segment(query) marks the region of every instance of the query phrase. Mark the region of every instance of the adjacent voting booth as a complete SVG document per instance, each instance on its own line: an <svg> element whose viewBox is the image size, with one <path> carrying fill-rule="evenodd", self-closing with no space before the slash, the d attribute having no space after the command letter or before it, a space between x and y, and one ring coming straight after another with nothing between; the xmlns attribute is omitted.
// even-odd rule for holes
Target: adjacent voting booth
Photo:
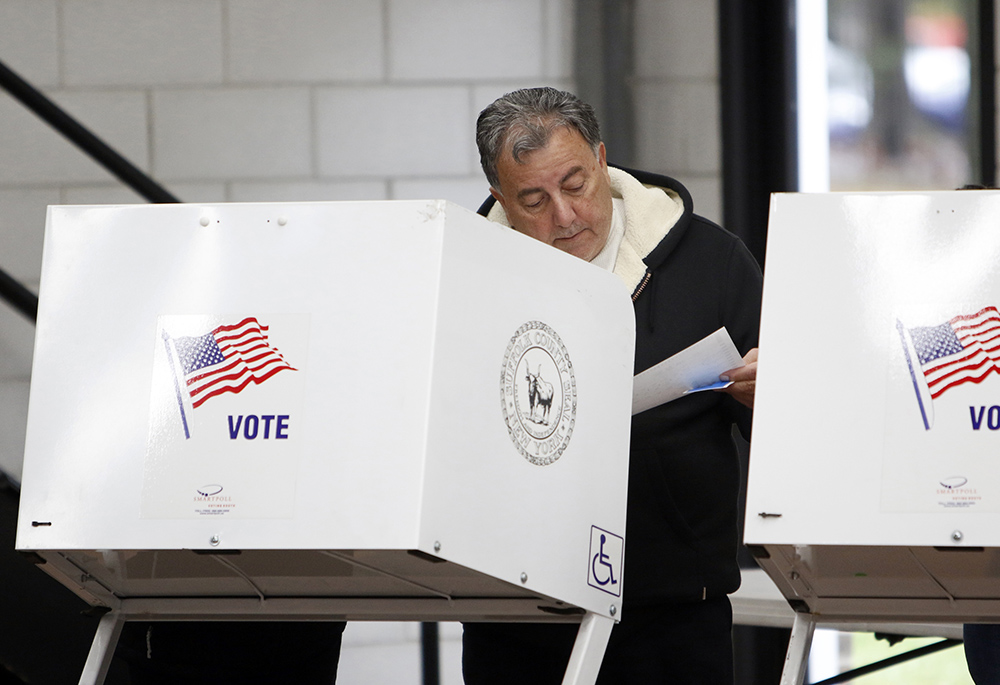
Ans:
<svg viewBox="0 0 1000 685"><path fill-rule="evenodd" d="M991 190L921 193L786 194L773 196L771 205L745 535L759 562L797 612L783 683L801 683L814 623L903 622L929 623L1000 622L1000 269L1000 193Z"/></svg>
<svg viewBox="0 0 1000 685"><path fill-rule="evenodd" d="M581 622L565 683L593 683L621 602L634 326L629 295L615 276L444 201L407 202L51 207L47 221L17 540L17 549L35 556L41 568L96 607L107 608L80 682L102 682L124 620L461 620Z"/></svg>

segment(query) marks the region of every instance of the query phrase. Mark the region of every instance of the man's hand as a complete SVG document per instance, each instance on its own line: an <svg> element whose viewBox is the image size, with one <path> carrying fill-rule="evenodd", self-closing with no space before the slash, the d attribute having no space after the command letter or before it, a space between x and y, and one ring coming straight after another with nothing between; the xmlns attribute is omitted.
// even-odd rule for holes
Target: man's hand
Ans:
<svg viewBox="0 0 1000 685"><path fill-rule="evenodd" d="M755 392L757 365L758 348L752 348L743 358L744 366L729 370L720 375L720 380L727 381L733 381L732 385L718 391L728 393L745 406L753 408Z"/></svg>

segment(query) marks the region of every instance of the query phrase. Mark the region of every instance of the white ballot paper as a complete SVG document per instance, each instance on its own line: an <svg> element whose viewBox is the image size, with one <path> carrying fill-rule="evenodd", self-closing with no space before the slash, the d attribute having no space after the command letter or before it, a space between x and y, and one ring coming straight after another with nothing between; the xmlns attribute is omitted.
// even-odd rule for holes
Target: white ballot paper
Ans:
<svg viewBox="0 0 1000 685"><path fill-rule="evenodd" d="M722 327L713 333L667 359L635 376L633 382L633 396L632 415L637 414L691 393L728 387L732 382L721 382L718 376L725 371L742 366L743 360L726 329Z"/></svg>

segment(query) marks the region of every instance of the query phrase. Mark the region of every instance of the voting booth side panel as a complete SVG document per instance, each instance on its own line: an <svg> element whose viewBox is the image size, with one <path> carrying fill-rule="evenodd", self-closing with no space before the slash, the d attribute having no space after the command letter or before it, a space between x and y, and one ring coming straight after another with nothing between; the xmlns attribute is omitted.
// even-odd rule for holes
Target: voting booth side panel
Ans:
<svg viewBox="0 0 1000 685"><path fill-rule="evenodd" d="M442 557L512 583L605 615L621 601L634 336L634 319L628 293L616 277L534 240L450 205L446 229L435 345L430 428L421 535L422 548L440 547Z"/></svg>
<svg viewBox="0 0 1000 685"><path fill-rule="evenodd" d="M763 562L787 595L805 597L931 598L943 602L995 595L996 548L1000 545L1000 487L996 461L1000 444L1000 370L996 361L1000 338L1000 281L995 266L1000 255L1000 192L785 194L772 197L744 541L765 551ZM956 616L954 607L941 614Z"/></svg>
<svg viewBox="0 0 1000 685"><path fill-rule="evenodd" d="M51 208L48 217L17 545L22 549L194 549L415 547L425 424L442 225L436 203L329 203L281 205L199 205ZM241 357L236 338L247 342L254 350Z"/></svg>

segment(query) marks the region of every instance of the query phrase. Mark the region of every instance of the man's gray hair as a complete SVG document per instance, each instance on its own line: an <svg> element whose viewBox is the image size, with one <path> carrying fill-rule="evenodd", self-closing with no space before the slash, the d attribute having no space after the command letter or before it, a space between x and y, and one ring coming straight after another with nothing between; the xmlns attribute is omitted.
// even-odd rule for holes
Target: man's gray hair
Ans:
<svg viewBox="0 0 1000 685"><path fill-rule="evenodd" d="M499 191L500 187L497 166L501 154L509 148L514 161L520 163L523 154L544 148L555 130L561 127L572 127L578 131L596 155L601 141L599 125L593 108L572 94L547 87L518 90L504 95L481 112L477 121L476 139L483 170L491 186Z"/></svg>

